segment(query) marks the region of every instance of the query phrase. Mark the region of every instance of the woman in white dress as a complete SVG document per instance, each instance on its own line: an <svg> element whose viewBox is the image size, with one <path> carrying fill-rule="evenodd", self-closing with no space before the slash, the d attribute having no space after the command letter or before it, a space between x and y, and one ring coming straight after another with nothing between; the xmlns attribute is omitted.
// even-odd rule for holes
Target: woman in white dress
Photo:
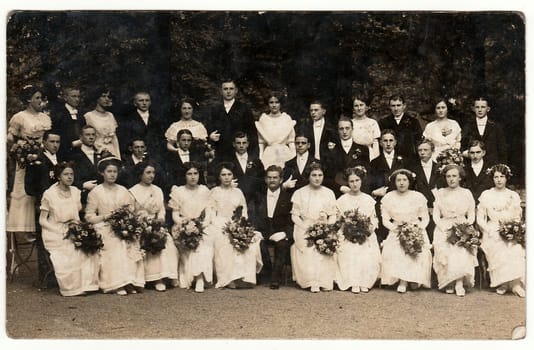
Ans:
<svg viewBox="0 0 534 350"><path fill-rule="evenodd" d="M456 296L465 296L465 287L472 287L474 283L474 276L475 268L478 264L476 250L473 255L466 249L447 242L449 230L454 224L465 223L472 225L475 220L475 202L471 193L468 189L460 187L460 181L466 176L462 167L453 164L447 166L442 170L447 186L438 190L433 208L433 218L436 225L433 242L434 252L433 266L438 278L438 289L444 289L448 295L456 292Z"/></svg>
<svg viewBox="0 0 534 350"><path fill-rule="evenodd" d="M42 234L44 245L49 253L61 295L66 296L82 295L88 292L98 291L99 254L88 255L76 248L70 239L64 239L70 222L79 221L79 212L81 208L81 191L72 185L74 179L73 164L61 162L54 169L54 175L59 181L44 192L41 203L39 222L42 228Z"/></svg>
<svg viewBox="0 0 534 350"><path fill-rule="evenodd" d="M353 97L353 111L352 115L353 129L352 137L354 142L360 145L367 146L369 150L369 155L370 161L378 157L380 153L378 141L381 135L379 125L376 120L370 118L366 115L370 108L369 105L370 100L366 95L358 94Z"/></svg>
<svg viewBox="0 0 534 350"><path fill-rule="evenodd" d="M426 288L430 288L430 282L432 263L431 246L425 229L429 222L429 218L426 198L421 193L409 189L414 184L415 176L411 171L404 169L398 169L390 175L389 182L396 188L384 196L381 202L381 209L383 225L389 230L389 234L383 242L381 284L392 285L398 282L397 292L405 294L409 282L412 289L418 289L421 285ZM414 256L406 254L399 240L397 230L402 223L415 224L422 230L423 242L421 252Z"/></svg>
<svg viewBox="0 0 534 350"><path fill-rule="evenodd" d="M107 157L99 161L97 166L98 170L103 176L104 182L89 192L85 212L85 219L94 225L95 230L102 235L104 246L101 252L99 282L99 287L105 293L114 292L118 295L135 294L138 288L144 288L144 280L143 259L138 242L130 243L118 238L112 231L110 226L106 221L110 216L111 212L125 205L130 206L132 210L134 206L134 200L126 188L115 183L120 165L120 160L113 157Z"/></svg>
<svg viewBox="0 0 534 350"><path fill-rule="evenodd" d="M448 118L448 102L444 99L439 99L435 105L436 120L427 124L423 133L424 138L432 141L435 146L435 149L431 160L436 160L436 158L440 153L442 151L449 148L459 149L461 144L461 128L457 122Z"/></svg>
<svg viewBox="0 0 534 350"><path fill-rule="evenodd" d="M207 140L208 135L205 126L200 122L193 119L193 116L195 101L189 98L183 98L180 102L181 117L179 121L172 123L166 131L165 136L167 140L167 149L172 152L178 152L177 139L177 134L180 130L185 129L191 131L194 142L203 142Z"/></svg>
<svg viewBox="0 0 534 350"><path fill-rule="evenodd" d="M33 139L41 143L44 132L51 129L51 120L49 116L42 112L44 103L41 91L36 86L28 86L23 89L21 96L22 103L26 104L26 109L13 115L8 124L8 129L7 140L9 145L16 143L21 143L25 140ZM35 198L26 194L24 186L24 181L26 169L16 164L14 179L12 190L9 196L9 207L6 225L6 231L11 232L35 233L35 225Z"/></svg>
<svg viewBox="0 0 534 350"><path fill-rule="evenodd" d="M96 132L95 146L99 151L106 150L116 157L120 159L121 156L118 139L116 133L118 125L114 116L109 110L112 105L111 91L106 88L101 88L96 90L93 96L93 100L96 101L96 105L95 109L84 114L86 124L93 126Z"/></svg>
<svg viewBox="0 0 534 350"><path fill-rule="evenodd" d="M375 231L378 225L378 221L375 210L375 200L370 196L361 191L362 183L365 179L367 172L363 166L355 166L357 167L347 169L344 174L350 191L340 197L337 201L337 213L338 217L347 211L352 210L356 210L360 213L370 218L370 229L371 235L361 244L351 242L345 239L340 230L340 245L337 252L337 265L336 282L340 290L347 290L349 287L353 293L357 293L362 292L367 293L379 277L381 260L381 255Z"/></svg>
<svg viewBox="0 0 534 350"><path fill-rule="evenodd" d="M243 287L252 287L256 282L256 275L261 269L263 265L260 249L261 234L257 231L255 239L244 252L239 252L234 249L230 242L229 238L223 232L224 225L231 220L234 211L238 206L242 206L242 216L247 217L247 206L243 192L233 185L234 174L234 166L232 163L222 162L217 167L216 173L219 184L210 191L206 213L206 221L210 223L206 229L206 233L213 238L214 246L214 264L217 280L215 287L217 288L226 287L230 288Z"/></svg>
<svg viewBox="0 0 534 350"><path fill-rule="evenodd" d="M336 264L335 257L319 253L314 246L308 247L306 237L306 230L315 223L325 223L332 224L336 222L336 200L333 191L323 186L324 172L321 164L313 162L309 165L305 172L309 180L309 184L294 193L291 200L293 204L291 213L294 226L294 243L290 248L293 278L301 288L310 288L311 293L317 293L321 288L326 291L332 290L336 274Z"/></svg>
<svg viewBox="0 0 534 350"><path fill-rule="evenodd" d="M135 201L135 211L138 216L152 217L164 224L165 220L165 209L163 191L157 186L153 185L153 181L156 175L156 166L147 160L137 164L134 168L135 175L140 179L140 182L129 189ZM151 282L157 291L166 291L166 285L163 279L167 279L172 286L178 286L178 251L175 246L172 237L168 233L165 248L156 254L146 252L144 258L144 276L145 282Z"/></svg>
<svg viewBox="0 0 534 350"><path fill-rule="evenodd" d="M295 137L294 127L296 123L289 115L281 111L281 106L284 101L284 97L280 94L272 92L266 101L269 107L269 113L263 113L255 124L258 131L259 153L259 157L265 168L271 165L277 165L283 168L286 162L296 156L294 141Z"/></svg>
<svg viewBox="0 0 534 350"><path fill-rule="evenodd" d="M202 170L199 163L193 162L186 162L184 165L185 178L186 184L183 186L172 186L170 195L169 206L172 210L172 215L175 227L179 226L183 221L199 217L208 204L209 190L206 186L199 184L199 180ZM205 283L212 283L213 279L213 259L214 251L212 238L205 233L197 248L193 251L181 250L180 253L179 276L179 286L182 288L191 288L194 282L195 288L195 292L203 292Z"/></svg>
<svg viewBox="0 0 534 350"><path fill-rule="evenodd" d="M520 220L522 216L522 211L519 194L505 187L512 174L509 167L503 164L498 164L489 169L495 186L488 190L484 191L480 197L477 215L477 224L483 232L481 246L486 256L488 263L488 271L490 275L490 287L496 287L497 294L502 295L510 290L519 297L525 297L525 248L520 244L504 241L499 235L499 221Z"/></svg>

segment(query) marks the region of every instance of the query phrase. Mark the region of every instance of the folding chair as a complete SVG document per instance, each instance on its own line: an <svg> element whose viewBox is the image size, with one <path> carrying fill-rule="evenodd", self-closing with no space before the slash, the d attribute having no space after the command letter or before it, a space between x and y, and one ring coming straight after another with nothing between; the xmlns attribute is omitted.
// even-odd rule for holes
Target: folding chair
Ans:
<svg viewBox="0 0 534 350"><path fill-rule="evenodd" d="M29 241L25 241L20 237L16 238L18 233L14 232L8 232L8 236L9 240L8 245L8 252L9 256L8 260L9 266L8 270L8 274L10 282L13 282L14 276L22 267L26 268L28 271L33 272L33 268L29 264L33 262L36 262L36 258L34 256L34 251L36 247L36 240Z"/></svg>

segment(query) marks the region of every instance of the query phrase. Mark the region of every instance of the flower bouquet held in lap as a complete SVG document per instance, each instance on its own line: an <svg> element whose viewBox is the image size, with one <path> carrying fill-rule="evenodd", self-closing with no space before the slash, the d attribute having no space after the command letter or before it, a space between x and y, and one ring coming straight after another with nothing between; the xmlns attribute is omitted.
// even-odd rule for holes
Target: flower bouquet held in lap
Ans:
<svg viewBox="0 0 534 350"><path fill-rule="evenodd" d="M41 162L37 161L38 157L38 153L42 150L41 145L38 140L30 138L20 139L15 143L14 143L9 152L10 156L14 158L21 169L25 168L28 165L37 164L37 166Z"/></svg>
<svg viewBox="0 0 534 350"><path fill-rule="evenodd" d="M165 247L168 231L161 221L150 217L144 217L140 219L140 223L142 230L140 238L141 249L148 253L155 254L160 253Z"/></svg>
<svg viewBox="0 0 534 350"><path fill-rule="evenodd" d="M112 230L119 239L124 240L128 242L133 242L138 241L143 230L141 224L134 213L130 209L129 205L124 205L117 209L112 212L106 222L111 226Z"/></svg>
<svg viewBox="0 0 534 350"><path fill-rule="evenodd" d="M341 231L345 239L353 243L363 244L371 234L370 226L371 222L369 217L361 213L357 210L351 210L345 211L337 223L338 226L341 227Z"/></svg>
<svg viewBox="0 0 534 350"><path fill-rule="evenodd" d="M421 252L424 245L423 230L417 224L404 222L400 224L397 228L397 233L400 244L406 254L410 256L415 258Z"/></svg>
<svg viewBox="0 0 534 350"><path fill-rule="evenodd" d="M85 222L71 221L73 222L68 223L68 228L64 239L70 239L73 243L76 249L80 249L84 253L88 255L92 255L98 252L104 246L101 235L96 232L92 224Z"/></svg>
<svg viewBox="0 0 534 350"><path fill-rule="evenodd" d="M320 254L331 256L335 254L337 249L339 246L339 238L337 232L339 230L339 226L337 224L317 223L309 227L306 231L306 238L308 247L314 246Z"/></svg>
<svg viewBox="0 0 534 350"><path fill-rule="evenodd" d="M447 242L453 245L463 247L468 250L471 254L476 255L477 247L480 246L480 233L475 229L473 225L465 223L456 223L449 229L447 238Z"/></svg>
<svg viewBox="0 0 534 350"><path fill-rule="evenodd" d="M499 223L499 227L498 231L501 237L504 241L509 242L520 244L525 248L525 223L520 220L511 220L507 221L502 221Z"/></svg>
<svg viewBox="0 0 534 350"><path fill-rule="evenodd" d="M462 167L464 166L463 159L461 152L457 149L453 148L448 148L438 153L440 154L436 157L436 161L438 165L439 170L442 171L443 168L447 165L451 164L455 164Z"/></svg>
<svg viewBox="0 0 534 350"><path fill-rule="evenodd" d="M202 211L199 217L190 219L184 220L178 225L173 228L172 233L173 239L175 244L177 248L183 251L194 251L199 247L200 242L203 238L204 232L204 226L203 222L205 218L205 210Z"/></svg>
<svg viewBox="0 0 534 350"><path fill-rule="evenodd" d="M257 235L255 229L252 225L248 219L242 216L243 206L238 206L234 211L231 221L227 222L223 228L223 232L228 238L231 244L235 250L239 252L243 252L248 249L250 244L256 241L256 237Z"/></svg>

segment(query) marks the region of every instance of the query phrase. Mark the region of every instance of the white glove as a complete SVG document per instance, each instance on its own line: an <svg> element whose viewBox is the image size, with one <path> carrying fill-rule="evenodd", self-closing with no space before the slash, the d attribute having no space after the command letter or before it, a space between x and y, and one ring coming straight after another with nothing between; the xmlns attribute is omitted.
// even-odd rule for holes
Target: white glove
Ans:
<svg viewBox="0 0 534 350"><path fill-rule="evenodd" d="M90 191L95 187L97 186L97 181L95 180L90 180L85 182L84 182L82 186L84 190Z"/></svg>
<svg viewBox="0 0 534 350"><path fill-rule="evenodd" d="M296 184L297 180L293 180L291 174L290 178L283 183L282 186L284 189L293 188L297 185Z"/></svg>

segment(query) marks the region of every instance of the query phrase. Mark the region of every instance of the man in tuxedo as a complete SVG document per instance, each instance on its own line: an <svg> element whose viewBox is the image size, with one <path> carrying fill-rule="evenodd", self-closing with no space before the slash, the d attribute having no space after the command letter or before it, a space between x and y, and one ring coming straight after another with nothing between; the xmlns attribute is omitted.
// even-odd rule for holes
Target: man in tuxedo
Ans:
<svg viewBox="0 0 534 350"><path fill-rule="evenodd" d="M478 140L474 140L469 143L468 148L469 159L466 163L464 168L465 170L465 179L463 179L463 186L470 190L474 198L477 205L478 205L480 196L482 192L493 187L493 180L490 175L486 174L487 169L494 165L486 161L485 157L486 155L486 148L484 142Z"/></svg>
<svg viewBox="0 0 534 350"><path fill-rule="evenodd" d="M164 149L164 145L165 141L163 135L164 132L162 122L155 113L152 112L150 108L152 104L151 95L145 91L138 91L133 98L133 103L135 110L123 116L119 120L117 133L120 144L120 149L125 151L129 147L134 139L140 139L144 140L148 151L152 156L159 159L159 155L161 155Z"/></svg>
<svg viewBox="0 0 534 350"><path fill-rule="evenodd" d="M319 162L319 160L315 159L309 151L311 146L307 134L301 130L297 130L295 139L296 157L286 162L283 171L283 178L284 182L283 187L291 194L308 184L308 179L303 176L305 169L313 162Z"/></svg>
<svg viewBox="0 0 534 350"><path fill-rule="evenodd" d="M57 130L61 139L61 141L58 152L58 156L64 160L71 160L71 153L73 148L80 146L79 136L82 128L85 123L85 118L83 118L83 114L79 113L78 108L80 101L80 89L74 86L65 86L62 93L62 97L66 103L57 106L51 113L52 125L52 129Z"/></svg>
<svg viewBox="0 0 534 350"><path fill-rule="evenodd" d="M309 111L310 111L311 120L308 124L304 126L309 137L310 145L309 151L314 158L318 160L324 160L324 158L327 154L329 150L329 144L331 148L337 142L337 137L334 129L327 122L325 118L326 111L323 101L316 100L311 102Z"/></svg>
<svg viewBox="0 0 534 350"><path fill-rule="evenodd" d="M266 169L265 182L267 186L256 198L254 221L257 230L261 232L264 238L260 244L264 264L262 272L263 275L270 275L270 289L278 289L282 281L282 270L288 261L290 244L291 244L293 235L293 224L291 220L291 210L292 206L289 194L281 188L282 178L282 170L279 166L271 165ZM268 249L268 247L274 247L274 261L271 261Z"/></svg>
<svg viewBox="0 0 534 350"><path fill-rule="evenodd" d="M165 151L165 167L166 169L165 174L166 184L164 187L165 191L169 192L173 185L180 186L185 185L185 172L184 163L193 161L201 164L205 164L205 159L203 153L197 149L190 148L193 141L193 137L191 131L187 129L180 129L177 134L177 142L178 148L177 152ZM204 184L205 180L204 176L200 176L199 183Z"/></svg>
<svg viewBox="0 0 534 350"><path fill-rule="evenodd" d="M405 112L407 106L403 97L399 95L392 95L389 100L389 106L391 111L391 115L379 120L379 124L380 130L384 130L389 129L395 131L399 152L409 159L413 161L417 160L417 142L422 138L422 131L419 121Z"/></svg>
<svg viewBox="0 0 534 350"><path fill-rule="evenodd" d="M502 126L496 122L488 118L488 113L491 109L486 98L480 97L475 100L472 109L475 115L475 117L468 120L462 128L462 134L461 149L464 150L464 154L468 156L470 141L479 140L484 143L486 152L485 159L489 164L493 164L502 163L506 164L508 159L507 154L507 145Z"/></svg>
<svg viewBox="0 0 534 350"><path fill-rule="evenodd" d="M236 132L241 131L248 135L248 139L250 146L248 152L252 154L259 154L257 132L254 122L254 118L249 107L243 103L235 99L238 92L235 82L231 79L224 79L221 85L221 93L223 100L215 105L211 108L209 120L205 124L208 129L209 139L214 145L216 156L220 158L233 153L233 137Z"/></svg>

